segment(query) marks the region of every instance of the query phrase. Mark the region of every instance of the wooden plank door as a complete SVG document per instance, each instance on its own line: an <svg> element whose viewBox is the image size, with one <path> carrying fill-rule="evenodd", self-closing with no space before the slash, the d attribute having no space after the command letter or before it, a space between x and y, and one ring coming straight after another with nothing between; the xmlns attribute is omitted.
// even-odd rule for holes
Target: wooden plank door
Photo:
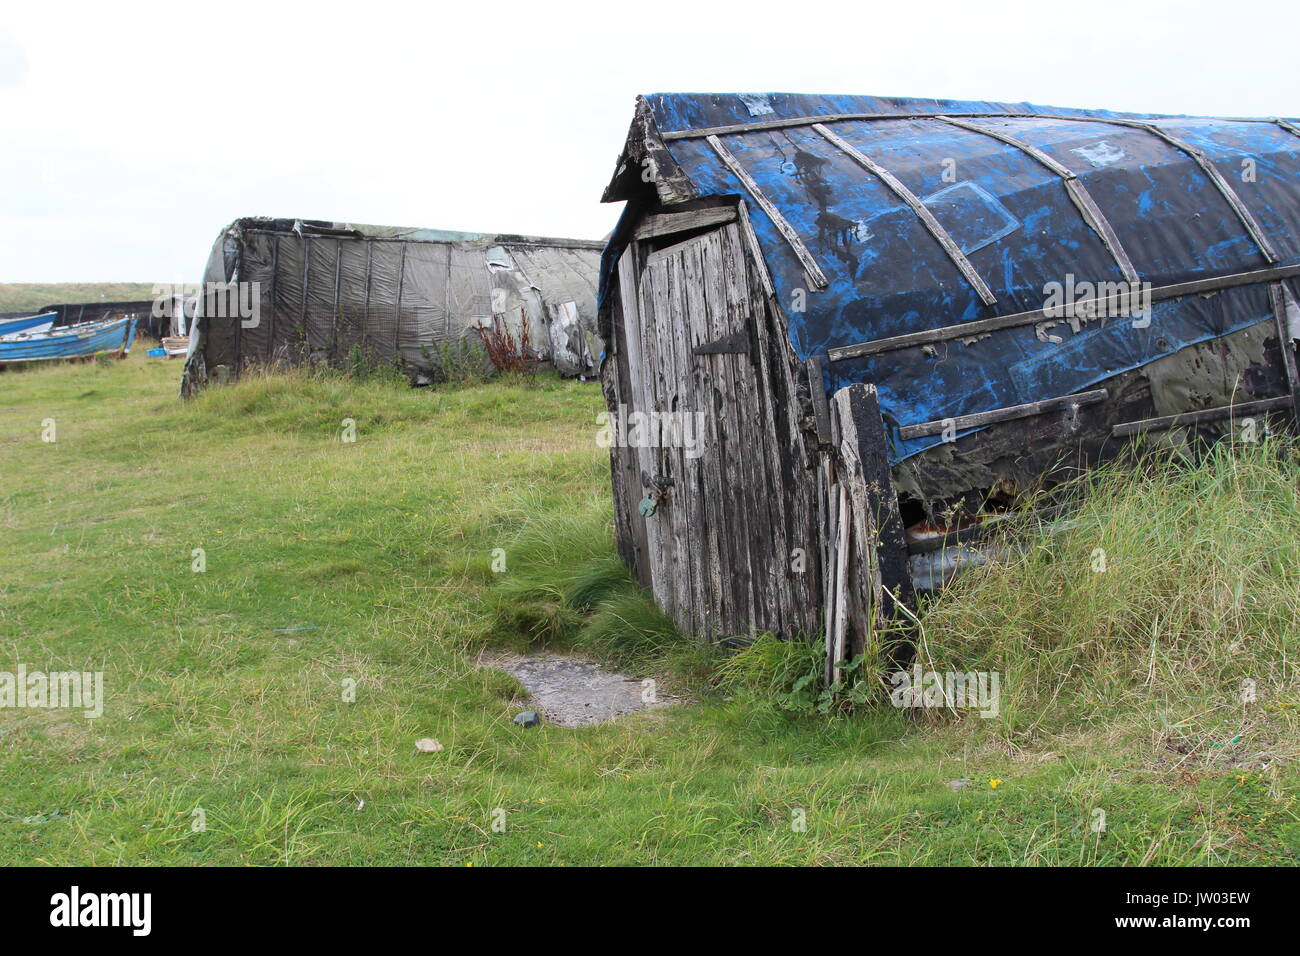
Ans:
<svg viewBox="0 0 1300 956"><path fill-rule="evenodd" d="M682 629L707 639L746 633L755 627L779 630L785 574L783 525L772 497L782 494L772 483L770 399L757 357L761 321L755 321L755 303L763 301L751 293L742 238L735 223L646 254L637 287L639 321L639 410L663 414L658 442L641 457L646 476L663 485L663 497L646 523L651 585L657 601ZM694 437L693 448L679 439Z"/></svg>

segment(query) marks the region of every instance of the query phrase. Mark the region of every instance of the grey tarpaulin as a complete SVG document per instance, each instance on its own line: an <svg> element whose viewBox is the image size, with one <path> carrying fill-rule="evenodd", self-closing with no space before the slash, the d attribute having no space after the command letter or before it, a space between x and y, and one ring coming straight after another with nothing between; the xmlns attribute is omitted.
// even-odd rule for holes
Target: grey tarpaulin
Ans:
<svg viewBox="0 0 1300 956"><path fill-rule="evenodd" d="M342 365L355 355L403 367L415 383L435 379L442 356L477 338L476 327L488 327L498 316L517 338L526 323L531 358L552 362L563 375L596 375L604 350L596 321L595 294L601 242L511 235L491 235L296 219L241 218L223 230L215 243L204 274L205 289L236 282L224 304L208 294L196 319L197 343L187 362L182 390L188 392L215 377L234 377L244 368L256 365L309 362Z"/></svg>

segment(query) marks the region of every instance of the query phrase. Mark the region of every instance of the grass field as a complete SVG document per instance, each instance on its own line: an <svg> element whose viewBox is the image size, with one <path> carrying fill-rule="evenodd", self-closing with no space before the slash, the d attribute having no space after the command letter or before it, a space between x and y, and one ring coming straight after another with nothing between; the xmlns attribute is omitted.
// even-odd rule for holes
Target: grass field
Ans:
<svg viewBox="0 0 1300 956"><path fill-rule="evenodd" d="M924 614L925 655L940 668L1001 670L1005 700L996 719L942 712L922 719L880 703L829 717L781 706L768 682L798 672L810 656L763 641L729 665L681 641L629 583L612 555L607 453L596 446L597 387L553 380L432 390L300 375L254 378L183 403L175 398L179 365L145 358L140 349L127 361L0 373L0 669L104 671L104 716L57 710L0 709L0 862L64 864L1205 864L1292 864L1300 850L1300 809L1296 802L1300 524L1296 465L1276 463L1269 447L1242 447L1199 468L1100 478L1102 491L1068 531L1031 535L1027 549L970 576ZM694 703L585 729L516 727L513 679L473 666L482 647L569 644L674 682ZM417 753L415 740L437 737L441 753ZM507 571L492 573L494 548L505 550ZM341 442L345 418L355 421L355 442ZM1257 700L1242 700L1244 680L1255 681ZM52 418L56 442L41 441Z"/></svg>
<svg viewBox="0 0 1300 956"><path fill-rule="evenodd" d="M105 301L146 301L155 299L153 283L0 283L0 312L14 312L38 309L51 304L86 303Z"/></svg>

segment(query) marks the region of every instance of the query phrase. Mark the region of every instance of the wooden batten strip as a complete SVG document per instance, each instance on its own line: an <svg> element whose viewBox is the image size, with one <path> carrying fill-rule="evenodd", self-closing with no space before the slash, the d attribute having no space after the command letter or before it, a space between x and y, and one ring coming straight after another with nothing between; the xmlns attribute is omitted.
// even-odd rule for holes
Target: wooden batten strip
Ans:
<svg viewBox="0 0 1300 956"><path fill-rule="evenodd" d="M1046 309L1034 310L912 333L828 350L828 360L835 362L956 339L978 336L1006 329L1028 326L1058 317L1046 315ZM1203 279L1155 288L1150 291L1150 300L1155 302L1196 294L1205 294L1243 286L1273 282L1300 276L1300 264ZM1096 297L1076 304L1075 308L1082 313L1099 306L1112 304L1115 300L1109 297ZM1128 296L1123 294L1117 297L1120 305L1126 304Z"/></svg>
<svg viewBox="0 0 1300 956"><path fill-rule="evenodd" d="M1153 123L1126 119L1094 117L1060 117L1065 120L1124 126L1144 131L1162 140L1192 158L1227 201L1269 262L1277 262L1279 258L1256 219L1230 185L1203 151Z"/></svg>
<svg viewBox="0 0 1300 956"><path fill-rule="evenodd" d="M828 446L832 443L832 436L829 403L824 385L822 360L820 356L813 356L806 360L806 369L810 394L814 415L814 421L819 445Z"/></svg>
<svg viewBox="0 0 1300 956"><path fill-rule="evenodd" d="M848 566L851 544L850 520L851 516L847 485L841 481L839 489L838 520L834 606L834 636L832 641L828 636L828 649L831 654L832 685L838 685L842 679L841 662L845 660L846 641L848 625Z"/></svg>
<svg viewBox="0 0 1300 956"><path fill-rule="evenodd" d="M851 121L930 120L940 114L932 113L905 112L901 113L858 113L826 114L681 130L661 132L660 138L665 142L807 126L819 123ZM1117 122L1110 118L1071 116L1057 114L1008 111L987 111L972 113L945 113L944 116L976 119L991 118L1021 118L1055 120L1088 120L1100 122ZM1254 117L1193 117L1221 122L1246 123L1276 123L1289 128L1292 124L1285 120ZM1123 120L1119 122L1137 122Z"/></svg>
<svg viewBox="0 0 1300 956"><path fill-rule="evenodd" d="M766 295L770 298L775 297L775 288L764 258L758 239L747 211L747 205L743 199L738 202L737 208L739 220L744 239L754 262Z"/></svg>
<svg viewBox="0 0 1300 956"><path fill-rule="evenodd" d="M1198 148L1151 122L1109 117L1055 116L1051 119L1118 125L1141 130L1157 137L1193 159L1216 188L1222 194L1252 237L1267 261L1276 262L1280 259L1255 217L1206 154Z"/></svg>
<svg viewBox="0 0 1300 956"><path fill-rule="evenodd" d="M1124 275L1126 280L1132 283L1140 282L1141 278L1113 227L1080 179L1075 178L1065 181L1067 191L1085 219L1102 240Z"/></svg>
<svg viewBox="0 0 1300 956"><path fill-rule="evenodd" d="M1294 344L1289 328L1288 315L1288 292L1283 284L1279 282L1270 287L1270 295L1273 306L1284 372L1292 397L1292 412L1297 422L1300 422L1300 372L1298 372Z"/></svg>
<svg viewBox="0 0 1300 956"><path fill-rule="evenodd" d="M1300 127L1282 118L1274 118L1272 122L1296 136L1300 136Z"/></svg>
<svg viewBox="0 0 1300 956"><path fill-rule="evenodd" d="M835 608L837 591L836 578L840 563L838 557L838 530L840 525L838 512L839 494L833 480L834 468L830 455L823 454L824 489L822 493L825 505L822 517L824 521L823 530L826 543L824 562L824 606L823 610L825 654L824 678L828 685L833 681L835 672L834 663Z"/></svg>
<svg viewBox="0 0 1300 956"><path fill-rule="evenodd" d="M1113 257L1128 282L1139 282L1140 277L1115 231L1075 172L1039 148L1008 134L987 128L969 121L938 115L935 119L966 130L988 136L1020 150L1062 178L1068 194L1085 221L1097 234Z"/></svg>
<svg viewBox="0 0 1300 956"><path fill-rule="evenodd" d="M763 192L755 180L716 136L711 135L705 138L725 166L737 177L758 205L769 217L790 246L803 268L812 291L821 291L829 285L828 280L797 232L784 216Z"/></svg>
<svg viewBox="0 0 1300 956"><path fill-rule="evenodd" d="M1039 148L1003 132L986 128L969 121L938 114L934 119L957 127L993 138L1021 150L1064 179L1075 179L1077 174Z"/></svg>
<svg viewBox="0 0 1300 956"><path fill-rule="evenodd" d="M1271 411L1295 408L1292 394L1273 398L1189 412L1114 425L1112 429L1112 437L1126 437L1152 431L1161 431L1188 424L1199 424Z"/></svg>
<svg viewBox="0 0 1300 956"><path fill-rule="evenodd" d="M1109 396L1106 388L996 409L988 411L907 426L900 428L900 437L907 440L941 434L947 427L956 432L1036 415L1064 408L1085 406L1104 401Z"/></svg>
<svg viewBox="0 0 1300 956"><path fill-rule="evenodd" d="M879 178L900 199L913 211L981 298L985 305L996 305L996 297L951 236L919 198L890 172L821 123L812 125L813 130L864 168Z"/></svg>

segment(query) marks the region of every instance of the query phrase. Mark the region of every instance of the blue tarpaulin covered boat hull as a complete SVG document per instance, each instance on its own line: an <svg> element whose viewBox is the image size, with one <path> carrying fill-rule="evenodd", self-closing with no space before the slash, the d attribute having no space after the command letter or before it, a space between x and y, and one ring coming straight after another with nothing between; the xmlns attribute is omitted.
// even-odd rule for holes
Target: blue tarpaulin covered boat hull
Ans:
<svg viewBox="0 0 1300 956"><path fill-rule="evenodd" d="M849 96L656 94L641 100L642 124L653 140L634 169L626 157L605 198L631 198L649 158L661 201L735 195L749 200L755 230L788 319L790 341L801 360L867 342L1039 309L1052 282L1141 282L1155 287L1300 263L1300 125L1295 121L1153 116L1017 104ZM859 381L877 386L896 463L942 441L938 435L903 440L900 427L1058 397L1190 346L1267 320L1273 313L1265 287L1225 292L1217 301L1184 298L1160 304L1151 324L1114 323L1064 332L1064 348L1032 325L966 342L952 338L931 349L913 348L826 362L826 384L830 392ZM891 175L934 216L970 267L967 275L917 213L863 158ZM826 282L819 290L789 236L791 230ZM616 241L606 250L602 297L621 247Z"/></svg>
<svg viewBox="0 0 1300 956"><path fill-rule="evenodd" d="M999 514L1129 449L1131 437L1159 433L1170 444L1195 445L1239 427L1291 427L1300 413L1296 344L1300 330L1300 124L1293 120L1192 118L961 101L777 94L661 94L641 98L606 199L628 204L603 253L599 299L602 335L611 347L603 372L611 434L611 478L619 553L682 631L713 639L760 630L788 636L826 634L828 681L837 662L863 652L879 624L955 569L948 547L976 539Z"/></svg>
<svg viewBox="0 0 1300 956"><path fill-rule="evenodd" d="M82 327L75 327L0 343L0 364L48 360L58 360L89 356L101 351L127 353L133 343L136 320L133 316L113 322Z"/></svg>

